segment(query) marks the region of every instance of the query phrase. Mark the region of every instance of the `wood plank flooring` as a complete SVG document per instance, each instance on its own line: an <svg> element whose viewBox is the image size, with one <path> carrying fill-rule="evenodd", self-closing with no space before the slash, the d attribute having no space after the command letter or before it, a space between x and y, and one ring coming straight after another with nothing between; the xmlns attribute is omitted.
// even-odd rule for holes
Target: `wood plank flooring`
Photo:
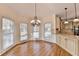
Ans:
<svg viewBox="0 0 79 59"><path fill-rule="evenodd" d="M4 54L2 55L5 56L71 56L71 54L70 54L66 51L60 47L56 44L55 43L51 43L44 41L28 41L28 42L18 45L13 48Z"/></svg>

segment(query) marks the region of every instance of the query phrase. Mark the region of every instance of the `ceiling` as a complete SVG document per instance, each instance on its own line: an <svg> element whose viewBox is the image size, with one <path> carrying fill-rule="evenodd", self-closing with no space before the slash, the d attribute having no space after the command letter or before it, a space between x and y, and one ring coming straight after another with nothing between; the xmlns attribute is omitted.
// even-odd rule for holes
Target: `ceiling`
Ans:
<svg viewBox="0 0 79 59"><path fill-rule="evenodd" d="M75 14L74 13L74 4L72 3L37 3L37 16L40 17L52 16L54 14L59 16L63 19L65 19L65 12L64 8L68 8L68 18L74 18ZM13 4L0 4L0 5L4 5L11 9L13 11L22 16L25 16L34 17L34 8L35 4L33 3L15 3L17 4L11 3ZM79 17L79 6L78 8L79 4L77 2L77 14Z"/></svg>

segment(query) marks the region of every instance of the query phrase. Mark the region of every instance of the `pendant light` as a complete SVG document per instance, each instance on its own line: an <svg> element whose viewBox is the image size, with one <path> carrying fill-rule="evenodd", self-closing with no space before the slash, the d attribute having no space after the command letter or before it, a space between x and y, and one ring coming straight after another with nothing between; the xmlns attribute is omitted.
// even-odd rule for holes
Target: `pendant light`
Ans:
<svg viewBox="0 0 79 59"><path fill-rule="evenodd" d="M77 12L76 3L74 3L75 13L75 20L74 18L73 22L79 22L79 19L77 17Z"/></svg>
<svg viewBox="0 0 79 59"><path fill-rule="evenodd" d="M37 17L36 12L37 12L36 7L36 2L35 4L35 14L34 18L31 22L31 23L34 27L35 25L39 26L41 22Z"/></svg>
<svg viewBox="0 0 79 59"><path fill-rule="evenodd" d="M65 12L66 16L65 14L66 18L64 24L68 24L67 17L67 8L65 8Z"/></svg>

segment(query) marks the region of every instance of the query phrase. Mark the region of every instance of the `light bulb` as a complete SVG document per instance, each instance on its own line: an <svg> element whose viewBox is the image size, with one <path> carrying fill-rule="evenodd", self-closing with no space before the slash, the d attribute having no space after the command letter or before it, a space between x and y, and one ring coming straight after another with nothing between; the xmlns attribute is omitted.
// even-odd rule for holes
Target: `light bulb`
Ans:
<svg viewBox="0 0 79 59"><path fill-rule="evenodd" d="M68 21L65 21L64 24L68 24Z"/></svg>
<svg viewBox="0 0 79 59"><path fill-rule="evenodd" d="M74 22L79 22L79 18L78 20L77 18L72 21Z"/></svg>
<svg viewBox="0 0 79 59"><path fill-rule="evenodd" d="M32 20L31 23L35 23L35 20Z"/></svg>

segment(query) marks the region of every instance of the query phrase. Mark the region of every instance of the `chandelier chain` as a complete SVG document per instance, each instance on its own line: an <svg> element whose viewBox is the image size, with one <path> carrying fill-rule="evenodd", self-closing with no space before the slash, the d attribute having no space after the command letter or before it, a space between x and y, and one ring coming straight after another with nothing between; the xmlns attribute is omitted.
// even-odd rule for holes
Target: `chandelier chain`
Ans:
<svg viewBox="0 0 79 59"><path fill-rule="evenodd" d="M77 14L76 3L74 3L75 11L75 18L77 18Z"/></svg>

